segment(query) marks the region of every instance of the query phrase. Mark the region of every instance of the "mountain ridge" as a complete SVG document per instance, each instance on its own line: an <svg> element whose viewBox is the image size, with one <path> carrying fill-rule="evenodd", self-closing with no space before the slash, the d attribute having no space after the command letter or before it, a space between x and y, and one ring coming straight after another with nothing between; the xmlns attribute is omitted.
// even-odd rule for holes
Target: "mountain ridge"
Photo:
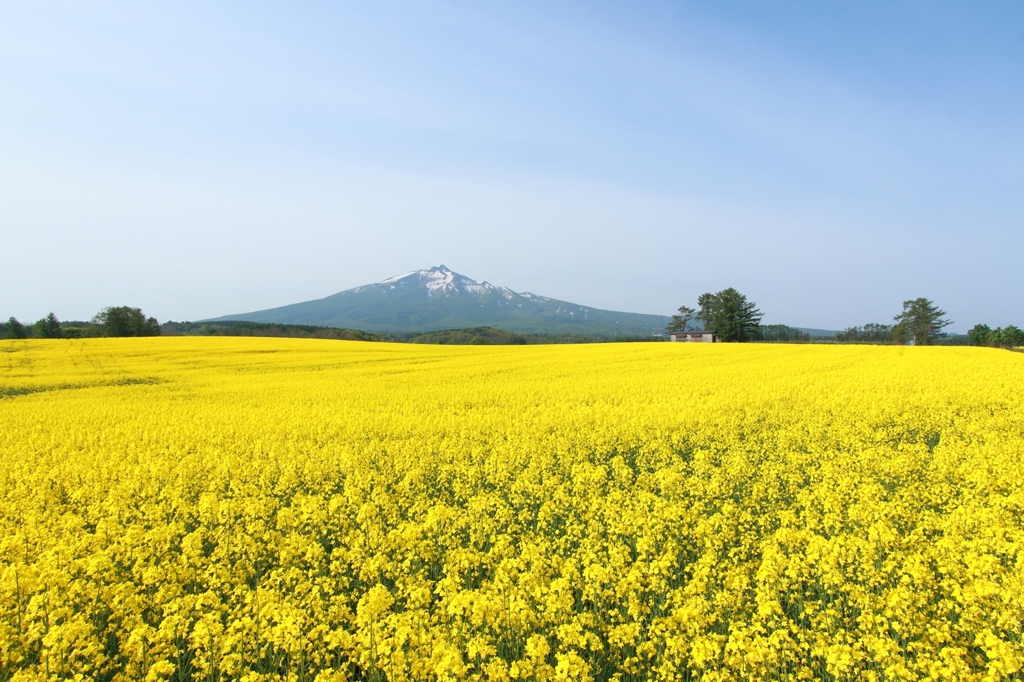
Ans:
<svg viewBox="0 0 1024 682"><path fill-rule="evenodd" d="M410 333L485 326L521 333L570 333L612 337L654 336L663 333L671 318L667 316L604 310L494 285L484 281L476 281L440 265L390 277L376 283L361 285L323 298L262 310L218 317L207 321L241 321L342 327L370 332Z"/></svg>

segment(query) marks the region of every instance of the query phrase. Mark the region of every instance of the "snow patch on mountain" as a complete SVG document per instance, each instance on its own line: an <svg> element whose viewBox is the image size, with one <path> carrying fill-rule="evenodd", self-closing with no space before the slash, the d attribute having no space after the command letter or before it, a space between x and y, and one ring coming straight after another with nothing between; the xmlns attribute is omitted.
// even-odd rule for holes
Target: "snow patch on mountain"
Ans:
<svg viewBox="0 0 1024 682"><path fill-rule="evenodd" d="M448 296L463 294L472 294L480 297L491 292L510 302L520 295L506 287L499 287L486 282L479 282L463 275L456 273L442 264L432 268L408 272L384 279L378 284L366 285L349 290L355 293L373 289L422 288L431 296L441 295Z"/></svg>
<svg viewBox="0 0 1024 682"><path fill-rule="evenodd" d="M416 275L420 273L426 271L411 271L382 280L379 284L390 284L394 283L411 276ZM357 289L366 289L375 285L365 285L361 287L357 287Z"/></svg>
<svg viewBox="0 0 1024 682"><path fill-rule="evenodd" d="M457 290L459 286L454 283L455 275L456 274L446 269L439 269L420 273L420 280L429 292L433 292L439 289L446 293L450 290Z"/></svg>

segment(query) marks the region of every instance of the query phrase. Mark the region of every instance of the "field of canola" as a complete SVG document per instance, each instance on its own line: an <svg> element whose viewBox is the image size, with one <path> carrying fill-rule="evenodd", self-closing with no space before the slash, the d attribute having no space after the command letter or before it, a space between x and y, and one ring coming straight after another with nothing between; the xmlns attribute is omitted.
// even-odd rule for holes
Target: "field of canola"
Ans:
<svg viewBox="0 0 1024 682"><path fill-rule="evenodd" d="M1024 656L1024 354L991 349L836 346L631 344L512 347L445 347L307 340L180 338L0 341L0 679L201 680L956 680L1020 679Z"/></svg>

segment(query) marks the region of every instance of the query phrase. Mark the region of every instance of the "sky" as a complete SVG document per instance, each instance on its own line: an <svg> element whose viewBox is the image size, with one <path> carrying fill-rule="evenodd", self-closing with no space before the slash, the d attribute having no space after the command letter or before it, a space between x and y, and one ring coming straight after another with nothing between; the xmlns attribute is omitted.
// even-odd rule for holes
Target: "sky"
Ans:
<svg viewBox="0 0 1024 682"><path fill-rule="evenodd" d="M976 323L1024 325L1024 2L436 2L33 2L0 3L0 317L87 319L107 305L134 305L161 320L197 320L318 298L407 271L443 264L474 279L600 308L667 315L706 292L735 286L765 312L764 323L831 329L891 320L908 298L934 299L961 333Z"/></svg>

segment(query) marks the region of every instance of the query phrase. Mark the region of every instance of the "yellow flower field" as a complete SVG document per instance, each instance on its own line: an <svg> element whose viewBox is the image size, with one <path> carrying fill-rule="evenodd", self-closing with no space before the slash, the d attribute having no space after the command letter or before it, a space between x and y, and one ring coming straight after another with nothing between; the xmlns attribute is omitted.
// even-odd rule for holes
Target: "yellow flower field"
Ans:
<svg viewBox="0 0 1024 682"><path fill-rule="evenodd" d="M504 347L450 347L307 340L174 338L0 341L0 679L211 680L762 680L1019 679L1024 660L1024 354L984 348L658 344Z"/></svg>

